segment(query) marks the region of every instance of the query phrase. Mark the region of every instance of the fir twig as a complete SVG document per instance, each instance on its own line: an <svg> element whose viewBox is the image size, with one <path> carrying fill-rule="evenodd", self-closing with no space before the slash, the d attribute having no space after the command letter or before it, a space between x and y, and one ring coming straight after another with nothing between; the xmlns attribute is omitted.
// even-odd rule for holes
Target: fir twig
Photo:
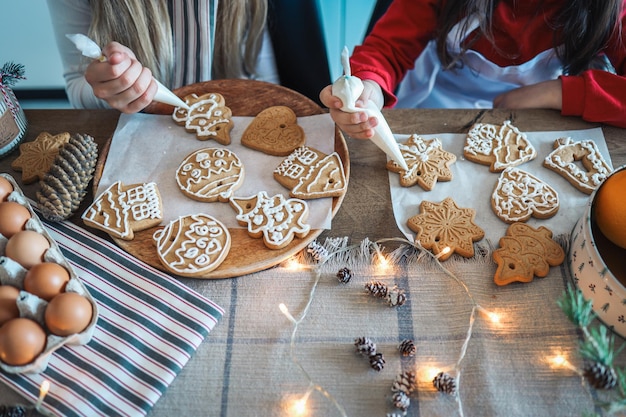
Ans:
<svg viewBox="0 0 626 417"><path fill-rule="evenodd" d="M9 87L14 85L18 79L25 79L24 75L25 71L24 65L11 62L6 62L0 70L0 84L4 85Z"/></svg>

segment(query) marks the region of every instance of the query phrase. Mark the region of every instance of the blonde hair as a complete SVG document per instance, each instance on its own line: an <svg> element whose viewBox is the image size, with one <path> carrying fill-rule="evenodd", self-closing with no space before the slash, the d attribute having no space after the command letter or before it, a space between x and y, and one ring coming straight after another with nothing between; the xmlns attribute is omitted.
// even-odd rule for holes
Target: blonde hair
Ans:
<svg viewBox="0 0 626 417"><path fill-rule="evenodd" d="M130 48L142 64L150 69L155 77L167 85L171 85L173 66L173 39L167 0L90 0L92 11L92 20L89 34L99 45L104 45L112 41L116 41ZM221 0L218 5L213 52L212 77L216 79L250 77L254 75L256 62L262 43L263 33L267 18L267 0Z"/></svg>

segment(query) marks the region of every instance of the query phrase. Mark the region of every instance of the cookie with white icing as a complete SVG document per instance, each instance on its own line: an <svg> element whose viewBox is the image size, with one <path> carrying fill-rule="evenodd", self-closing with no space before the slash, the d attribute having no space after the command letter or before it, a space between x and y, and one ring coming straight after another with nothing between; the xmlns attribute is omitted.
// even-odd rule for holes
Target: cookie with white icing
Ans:
<svg viewBox="0 0 626 417"><path fill-rule="evenodd" d="M506 121L501 125L497 125L485 123L475 123L467 135L463 153L465 158L470 161L485 165L490 165L490 172L500 172L509 167L514 166L518 166L537 157L537 152L525 134L516 127L512 125L510 121Z"/></svg>
<svg viewBox="0 0 626 417"><path fill-rule="evenodd" d="M612 169L601 154L595 142L591 140L587 140L575 141L569 137L557 139L554 143L553 150L544 160L543 165L547 168L557 173L562 176L576 188L583 193L590 194L604 181L612 171Z"/></svg>
<svg viewBox="0 0 626 417"><path fill-rule="evenodd" d="M311 199L327 197L339 197L347 190L347 181L344 171L342 162L337 152L328 155L312 147L302 146L293 151L274 171L273 175L277 182L290 190L290 197L305 199Z"/></svg>
<svg viewBox="0 0 626 417"><path fill-rule="evenodd" d="M559 210L559 199L557 191L545 182L535 176L515 167L511 167L504 170L499 177L492 195L492 208L495 214L506 223L523 222L532 217L544 219L554 216Z"/></svg>
<svg viewBox="0 0 626 417"><path fill-rule="evenodd" d="M231 245L231 237L227 228L218 220L208 214L194 214L181 217L172 221L168 225L154 233L153 237L156 244L158 257L162 265L169 271L180 276L191 277L201 277L219 267L229 253Z"/></svg>
<svg viewBox="0 0 626 417"><path fill-rule="evenodd" d="M400 185L404 187L409 187L417 184L425 190L429 191L433 189L437 181L452 181L452 173L449 166L456 161L456 155L444 150L440 140L436 138L428 140L414 134L408 138L406 142L399 144L400 150L408 166L409 170L405 170L392 160L388 161L386 167L390 171L398 173L400 177Z"/></svg>
<svg viewBox="0 0 626 417"><path fill-rule="evenodd" d="M134 237L134 232L144 230L160 224L162 220L162 200L155 182L125 185L118 180L100 194L82 215L83 222L87 225L103 231L115 238L131 241Z"/></svg>
<svg viewBox="0 0 626 417"><path fill-rule="evenodd" d="M195 94L191 94L184 97L184 101L190 106L189 110L180 107L176 107L172 115L173 120L179 125L184 126L187 131L191 133L195 133L198 140L207 140L212 139L223 145L227 145L231 143L230 132L234 126L231 109L225 105L225 99L221 94L215 93L209 93L199 96Z"/></svg>
<svg viewBox="0 0 626 417"><path fill-rule="evenodd" d="M242 162L236 154L228 149L216 148L204 148L189 154L182 162L176 172L176 181L182 193L194 200L205 202L213 202L218 201L227 202L235 190L242 185L244 178L244 167Z"/></svg>
<svg viewBox="0 0 626 417"><path fill-rule="evenodd" d="M306 201L293 198L287 199L281 194L269 197L266 191L261 191L255 195L241 198L234 197L230 198L230 204L237 212L236 219L241 226L247 226L247 233L254 238L263 238L264 245L270 249L280 249L290 244L295 237L304 238L312 228L306 222L309 213Z"/></svg>

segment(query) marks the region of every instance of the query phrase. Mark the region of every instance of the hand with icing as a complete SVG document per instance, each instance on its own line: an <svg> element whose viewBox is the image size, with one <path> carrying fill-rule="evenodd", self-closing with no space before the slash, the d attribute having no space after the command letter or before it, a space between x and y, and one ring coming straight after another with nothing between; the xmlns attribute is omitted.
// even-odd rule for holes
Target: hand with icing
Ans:
<svg viewBox="0 0 626 417"><path fill-rule="evenodd" d="M408 168L393 134L380 110L383 101L382 90L375 82L368 80L363 81L357 77L351 75L348 53L348 49L344 47L342 54L342 64L344 71L344 75L340 76L332 85L325 88L320 94L320 100L330 108L331 116L337 125L346 133L352 137L360 139L370 139L403 169L408 171Z"/></svg>

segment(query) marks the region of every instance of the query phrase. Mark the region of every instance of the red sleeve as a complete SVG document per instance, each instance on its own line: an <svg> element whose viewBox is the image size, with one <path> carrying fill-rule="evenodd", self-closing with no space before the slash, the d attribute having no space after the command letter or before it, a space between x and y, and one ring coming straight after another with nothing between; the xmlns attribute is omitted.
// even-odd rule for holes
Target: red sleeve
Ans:
<svg viewBox="0 0 626 417"><path fill-rule="evenodd" d="M356 47L351 57L351 66L352 74L360 78L373 80L380 84L385 95L385 106L391 106L397 102L393 92L408 70L413 68L415 60L424 49L428 42L433 38L437 20L436 14L437 0L394 0L384 14L361 45Z"/></svg>
<svg viewBox="0 0 626 417"><path fill-rule="evenodd" d="M616 70L616 74L598 70L589 70L584 72L579 76L562 76L562 114L569 116L579 116L588 121L605 123L626 129L626 1L622 5L621 26L621 33L616 33L610 41L606 51L607 56Z"/></svg>
<svg viewBox="0 0 626 417"><path fill-rule="evenodd" d="M586 71L580 76L562 76L562 114L566 116L579 116L588 121L605 123L619 127L626 128L626 77L599 70Z"/></svg>

